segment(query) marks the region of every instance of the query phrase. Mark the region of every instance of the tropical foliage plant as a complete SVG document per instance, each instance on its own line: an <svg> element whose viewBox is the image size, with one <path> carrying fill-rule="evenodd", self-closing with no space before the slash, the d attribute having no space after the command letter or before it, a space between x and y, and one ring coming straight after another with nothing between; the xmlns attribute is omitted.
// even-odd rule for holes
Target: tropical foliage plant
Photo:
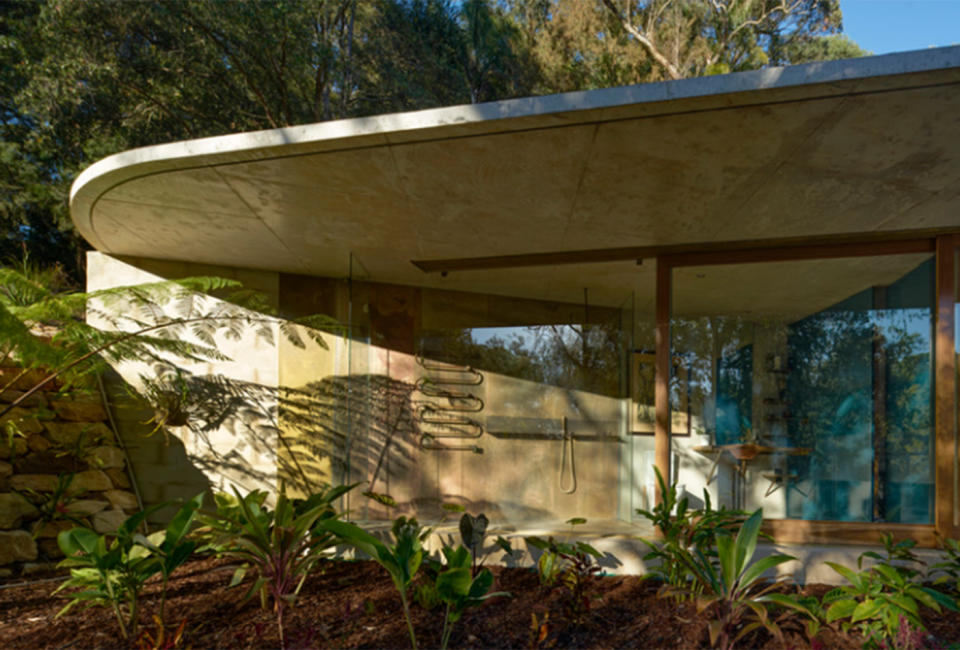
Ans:
<svg viewBox="0 0 960 650"><path fill-rule="evenodd" d="M666 586L675 588L668 591L678 598L694 597L703 584L688 570L695 554L699 553L708 558L715 558L717 534L724 532L730 534L736 533L748 517L748 513L723 507L714 510L708 490L703 490L703 509L691 509L687 496L679 497L676 482L668 486L659 470L654 468L662 500L650 510L637 509L637 513L652 523L660 538L654 540L642 539L648 550L643 559L650 564L649 575L663 581Z"/></svg>
<svg viewBox="0 0 960 650"><path fill-rule="evenodd" d="M80 590L67 594L68 604L57 613L58 618L77 605L109 607L114 611L123 639L137 639L140 594L147 580L159 571L158 562L149 549L139 544L136 529L161 505L133 515L121 524L112 538L81 527L61 532L58 537L58 544L66 557L58 566L70 568L70 578L61 584L54 593L75 588Z"/></svg>
<svg viewBox="0 0 960 650"><path fill-rule="evenodd" d="M808 630L813 635L817 629L816 607L813 602L791 595L775 593L781 581L768 581L763 577L766 572L795 558L787 555L776 554L751 562L755 553L762 520L762 510L757 510L747 518L735 536L725 530L719 530L716 535L716 560L697 548L679 557L692 578L692 584L675 587L669 585L666 591L681 590L696 596L699 611L711 610L713 618L708 627L712 646L726 650L733 647L748 634L758 628L763 627L782 642L782 632L771 609L782 608L801 613L809 618L811 625Z"/></svg>
<svg viewBox="0 0 960 650"><path fill-rule="evenodd" d="M575 624L581 624L591 608L590 597L586 590L590 577L601 572L597 561L604 556L590 544L582 541L560 541L552 537L545 540L536 536L525 538L529 545L542 551L536 566L541 586L548 588L558 586L562 588L564 614L567 620ZM577 517L566 521L572 527L586 523L585 519Z"/></svg>
<svg viewBox="0 0 960 650"><path fill-rule="evenodd" d="M960 595L960 540L947 538L941 540L941 545L945 555L942 559L931 567L931 574L937 575L933 584L942 585L948 585L956 595Z"/></svg>
<svg viewBox="0 0 960 650"><path fill-rule="evenodd" d="M468 608L478 606L488 598L499 596L510 596L508 592L489 592L495 579L489 569L484 569L475 575L472 572L471 553L462 545L455 548L444 546L442 550L446 563L445 568L437 575L435 585L437 595L440 601L446 605L440 648L444 650L448 647L454 625Z"/></svg>
<svg viewBox="0 0 960 650"><path fill-rule="evenodd" d="M234 487L234 498L217 500L226 506L216 513L208 514L203 519L219 534L212 545L228 556L238 558L244 562L234 573L231 586L239 585L251 567L256 571L257 576L245 594L245 600L259 593L262 605L272 600L281 645L284 645L284 608L293 605L309 573L321 557L321 553L334 544L334 536L317 522L334 520L340 516L332 503L355 486L340 486L327 489L297 504L288 498L284 489L280 491L275 510L265 506L266 493L256 490L243 497Z"/></svg>
<svg viewBox="0 0 960 650"><path fill-rule="evenodd" d="M160 609L157 622L160 627L157 633L162 639L163 633L162 627L165 622L165 607L168 583L173 572L189 559L198 546L198 542L188 538L196 514L203 504L204 493L200 493L183 505L172 518L165 529L156 532L145 537L139 534L134 535L135 542L151 551L156 569L162 577ZM175 637L167 636L168 641Z"/></svg>
<svg viewBox="0 0 960 650"><path fill-rule="evenodd" d="M392 544L388 545L354 524L334 519L323 522L322 526L341 540L368 555L387 571L400 597L412 647L416 650L417 646L416 636L410 614L410 604L408 593L425 556L423 542L431 535L432 529L422 527L416 519L401 516L394 520L391 530Z"/></svg>
<svg viewBox="0 0 960 650"><path fill-rule="evenodd" d="M857 571L833 562L826 562L831 568L846 579L849 584L830 591L823 598L827 622L840 622L842 630L855 629L865 638L868 647L883 647L895 642L905 626L922 632L926 629L920 614L921 604L939 613L943 609L958 611L957 602L949 596L917 582L922 573L914 564L921 562L911 551L915 543L911 540L894 544L891 536L885 536L884 543L887 552L886 557L872 551L864 552L858 559ZM867 557L878 561L873 566L863 569L864 561Z"/></svg>

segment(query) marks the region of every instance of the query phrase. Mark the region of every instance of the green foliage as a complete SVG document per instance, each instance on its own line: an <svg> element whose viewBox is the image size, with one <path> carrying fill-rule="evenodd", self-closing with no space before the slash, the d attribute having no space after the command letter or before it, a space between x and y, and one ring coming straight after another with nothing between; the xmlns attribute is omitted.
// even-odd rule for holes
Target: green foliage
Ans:
<svg viewBox="0 0 960 650"><path fill-rule="evenodd" d="M960 596L960 540L952 539L942 539L941 543L945 556L942 560L934 564L931 568L931 573L941 574L934 579L934 584L946 584L952 589L955 595Z"/></svg>
<svg viewBox="0 0 960 650"><path fill-rule="evenodd" d="M431 533L431 529L422 527L415 518L400 516L394 521L391 531L393 543L388 546L372 535L354 524L333 519L323 522L323 527L341 540L368 555L386 570L399 594L412 646L416 650L417 644L409 609L408 592L424 559L423 543Z"/></svg>
<svg viewBox="0 0 960 650"><path fill-rule="evenodd" d="M110 607L115 613L123 639L138 639L137 630L140 594L147 580L158 573L162 576L160 613L156 620L161 631L169 576L190 557L196 548L196 542L185 539L190 529L194 515L202 503L202 493L183 505L174 516L166 528L148 536L137 532L151 514L171 504L164 503L135 514L124 521L113 535L100 535L89 529L80 527L59 533L58 544L66 556L59 566L71 568L71 577L59 586L55 593L65 589L81 589L66 596L71 600L56 616L62 615L77 605Z"/></svg>
<svg viewBox="0 0 960 650"><path fill-rule="evenodd" d="M804 35L786 46L784 51L786 60L793 64L798 64L810 62L854 58L869 56L873 53L861 48L847 36L842 34L834 34L824 36Z"/></svg>
<svg viewBox="0 0 960 650"><path fill-rule="evenodd" d="M461 545L456 548L445 546L442 550L447 566L436 576L435 589L439 600L447 605L441 639L441 650L447 649L454 625L468 608L478 606L488 598L499 596L509 596L508 592L490 592L494 579L489 569L484 569L474 576L472 572L470 552Z"/></svg>
<svg viewBox="0 0 960 650"><path fill-rule="evenodd" d="M72 514L69 509L69 504L81 495L75 491L71 492L70 487L74 478L74 473L58 475L53 491L46 495L31 489L21 491L31 502L39 504L37 508L40 514L34 526L34 538L38 537L47 523L58 521L68 521L80 526L82 525L81 518Z"/></svg>
<svg viewBox="0 0 960 650"><path fill-rule="evenodd" d="M595 562L604 556L588 543L580 541L559 541L552 537L545 540L536 536L524 538L528 544L542 551L537 563L537 569L541 585L546 588L561 587L564 613L567 620L576 625L583 623L590 610L590 596L585 592L590 577L600 572L600 566ZM576 517L567 521L572 527L586 523L586 519Z"/></svg>
<svg viewBox="0 0 960 650"><path fill-rule="evenodd" d="M56 616L62 615L77 605L110 607L116 616L122 637L129 640L137 637L138 610L140 594L147 580L159 571L159 564L148 548L138 543L136 530L159 506L133 515L121 524L112 540L87 528L76 528L60 533L58 543L66 557L58 566L70 568L71 577L60 585L54 593L66 589L79 588L80 590L67 595L70 601Z"/></svg>
<svg viewBox="0 0 960 650"><path fill-rule="evenodd" d="M884 554L882 555L874 551L867 551L861 554L858 559L858 568L862 568L864 558L870 558L885 563L893 567L906 578L912 580L922 577L926 569L926 563L912 551L918 543L912 539L904 539L896 542L892 533L883 533L880 538L884 548Z"/></svg>
<svg viewBox="0 0 960 650"><path fill-rule="evenodd" d="M806 615L811 623L808 631L812 636L817 631L817 618L815 606L807 600L784 594L772 593L778 586L778 582L768 582L762 577L765 572L794 558L787 555L774 554L751 563L756 547L762 522L762 510L756 510L743 524L735 537L725 529L716 533L716 561L698 549L680 558L693 578L693 585L667 588L696 594L700 612L712 607L713 619L709 625L711 646L725 649L732 648L749 633L762 626L782 642L783 637L776 617L772 616L769 607L773 605Z"/></svg>
<svg viewBox="0 0 960 650"><path fill-rule="evenodd" d="M156 567L162 577L161 600L158 623L161 627L158 633L162 636L162 625L165 621L165 607L167 587L171 575L178 568L193 554L199 544L195 541L187 538L196 515L203 503L203 493L200 493L183 505L173 517L165 529L146 536L135 534L134 539L136 543L150 550L156 561Z"/></svg>
<svg viewBox="0 0 960 650"><path fill-rule="evenodd" d="M856 629L864 637L869 647L882 647L895 642L903 627L910 626L921 631L926 629L920 614L921 604L940 613L941 608L960 612L954 599L934 589L920 585L915 580L922 575L921 571L910 564L922 564L912 550L915 545L913 539L895 543L891 534L884 535L885 557L871 550L860 555L857 571L833 562L826 563L850 583L830 591L823 599L827 622L840 621L843 630ZM865 557L878 561L868 569L862 568Z"/></svg>
<svg viewBox="0 0 960 650"><path fill-rule="evenodd" d="M262 605L272 598L281 645L285 642L283 617L285 608L293 605L309 573L321 556L321 552L334 545L334 537L323 525L340 517L333 505L334 501L355 486L340 486L327 489L296 504L286 497L285 490L281 489L275 510L263 506L266 496L265 492L253 491L243 498L235 488L233 498L217 498L218 512L204 516L202 520L220 535L212 544L226 555L240 559L244 562L235 573L230 586L240 584L251 565L258 574L246 593L245 600L259 593Z"/></svg>
<svg viewBox="0 0 960 650"><path fill-rule="evenodd" d="M689 570L694 554L698 553L708 558L716 557L716 535L721 532L732 534L738 530L747 518L747 513L722 507L718 510L713 509L709 493L704 489L704 506L702 510L690 510L687 497L678 498L677 486L675 482L668 487L658 469L654 468L662 500L651 510L638 509L637 513L648 519L661 536L658 540L641 540L649 549L643 558L645 562L653 562L648 575L662 580L666 586L673 587L669 592L680 598L696 595L703 586Z"/></svg>
<svg viewBox="0 0 960 650"><path fill-rule="evenodd" d="M89 292L61 291L46 285L44 275L35 276L18 269L0 267L0 357L13 359L25 370L41 370L44 378L11 403L0 407L0 417L55 380L62 391L83 383L94 375L119 362L136 361L170 367L171 358L183 361L206 361L227 359L217 348L217 338L240 340L247 331L273 344L275 319L261 295L245 290L236 281L212 277L197 277ZM163 377L148 385L148 397L159 399L158 408L173 408L162 399L176 393L172 402L182 406L190 392L182 381L171 388ZM305 346L296 321L283 321L281 329L292 343ZM315 344L326 347L319 330L305 330ZM1 391L20 379L17 375L0 386ZM315 316L306 319L316 326L324 317ZM215 294L224 299L216 299L203 294Z"/></svg>

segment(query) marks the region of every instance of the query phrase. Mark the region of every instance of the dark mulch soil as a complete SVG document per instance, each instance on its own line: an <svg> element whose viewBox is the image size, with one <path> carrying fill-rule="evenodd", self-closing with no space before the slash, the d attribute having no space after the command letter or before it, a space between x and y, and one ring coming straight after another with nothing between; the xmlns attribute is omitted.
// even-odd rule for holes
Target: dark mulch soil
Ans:
<svg viewBox="0 0 960 650"><path fill-rule="evenodd" d="M536 573L526 569L494 568L498 590L510 592L514 597L492 599L479 608L468 611L457 625L450 646L458 648L708 648L707 616L699 615L692 604L657 598L657 584L632 576L591 578L592 610L580 626L564 620L562 592L541 590ZM383 570L372 562L327 561L309 578L294 609L287 612L287 648L404 648L410 645L397 593ZM280 646L273 612L261 610L257 599L242 603L244 588L227 588L234 568L228 561L208 559L190 562L173 576L168 593L167 619L175 625L186 619L185 645L197 648L272 648ZM113 615L103 607L73 611L58 619L53 618L66 601L50 595L59 583L50 581L0 588L0 648L54 648L123 647ZM414 622L421 648L435 647L439 644L442 610L427 611L414 604ZM960 638L960 615L927 612L930 632L942 646ZM822 631L814 645L823 648L859 648L860 640L841 637L830 629ZM785 624L786 648L810 648L798 619ZM150 585L145 593L142 622L146 625L159 602L157 585ZM531 637L532 614L541 620L550 612L548 634L538 645ZM743 647L772 648L785 647L760 631L747 638ZM809 593L823 594L828 587L817 585L807 587Z"/></svg>

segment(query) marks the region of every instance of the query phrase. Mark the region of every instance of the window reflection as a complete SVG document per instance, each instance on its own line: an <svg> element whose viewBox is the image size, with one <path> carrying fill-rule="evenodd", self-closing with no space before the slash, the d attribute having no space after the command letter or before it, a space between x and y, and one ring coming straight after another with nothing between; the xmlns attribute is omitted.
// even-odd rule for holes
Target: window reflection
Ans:
<svg viewBox="0 0 960 650"><path fill-rule="evenodd" d="M933 518L932 461L933 410L932 366L933 260L902 256L689 268L675 270L672 352L692 358L688 379L696 434L689 444L676 444L680 479L693 485L705 474L720 501L736 507L764 507L766 516L812 519L929 523ZM681 380L674 373L671 389Z"/></svg>
<svg viewBox="0 0 960 650"><path fill-rule="evenodd" d="M621 393L623 336L618 323L600 324L562 324L504 327L485 327L426 331L420 337L420 355L453 364L457 364L554 387L587 391L600 395L618 397Z"/></svg>

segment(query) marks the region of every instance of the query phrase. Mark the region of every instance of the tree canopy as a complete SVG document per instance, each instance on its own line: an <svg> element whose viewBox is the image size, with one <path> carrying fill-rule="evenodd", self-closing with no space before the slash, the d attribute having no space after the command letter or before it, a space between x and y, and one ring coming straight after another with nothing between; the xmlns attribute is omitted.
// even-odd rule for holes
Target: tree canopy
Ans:
<svg viewBox="0 0 960 650"><path fill-rule="evenodd" d="M191 138L398 111L610 86L865 54L840 34L841 18L837 0L349 0L158 0L135 2L108 0L0 0L0 260L20 257L25 248L39 264L58 263L78 279L84 245L69 224L67 201L70 183L82 169L106 155L135 147Z"/></svg>

